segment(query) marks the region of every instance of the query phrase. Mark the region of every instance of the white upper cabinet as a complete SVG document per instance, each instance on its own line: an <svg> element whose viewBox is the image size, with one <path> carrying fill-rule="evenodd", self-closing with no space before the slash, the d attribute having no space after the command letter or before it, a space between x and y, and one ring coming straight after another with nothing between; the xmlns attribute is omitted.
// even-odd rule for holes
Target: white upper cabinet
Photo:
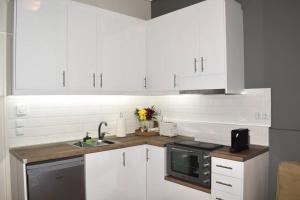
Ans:
<svg viewBox="0 0 300 200"><path fill-rule="evenodd" d="M98 54L97 56L99 60L98 65L98 69L100 80L99 84L103 89L105 91L116 91L120 92L133 91L141 91L145 90L145 84L144 79L146 74L145 70L146 60L146 52L145 54L146 46L146 24L144 20L139 19L132 17L101 9L99 9L98 22Z"/></svg>
<svg viewBox="0 0 300 200"><path fill-rule="evenodd" d="M233 0L207 0L162 16L146 21L99 8L67 0L45 0L41 1L15 0L15 51L13 78L13 94L142 94L146 92L177 93L181 90L188 90L225 89L227 93L240 93L244 86L243 15L240 4Z"/></svg>
<svg viewBox="0 0 300 200"><path fill-rule="evenodd" d="M68 18L68 70L67 74L68 80L68 88L73 91L83 90L86 91L90 91L96 88L96 81L97 59L97 54L96 56L97 48L97 11L95 7L90 6L74 2L70 3Z"/></svg>
<svg viewBox="0 0 300 200"><path fill-rule="evenodd" d="M39 1L17 0L15 2L15 29L15 56L13 84L13 90L14 94L35 94L35 91L44 91L44 93L52 93L52 91L62 91L66 86L66 80L65 73L67 65L66 57L67 47L67 18L68 0L47 0Z"/></svg>
<svg viewBox="0 0 300 200"><path fill-rule="evenodd" d="M183 90L214 89L226 89L227 93L234 92L240 92L244 87L244 68L243 45L243 15L240 4L233 0L208 0L153 19L149 24L147 35L148 44L147 48L148 60L147 70L149 78L151 81L152 90L161 91L171 88L170 84L171 82L174 91ZM158 72L163 73L156 77Z"/></svg>

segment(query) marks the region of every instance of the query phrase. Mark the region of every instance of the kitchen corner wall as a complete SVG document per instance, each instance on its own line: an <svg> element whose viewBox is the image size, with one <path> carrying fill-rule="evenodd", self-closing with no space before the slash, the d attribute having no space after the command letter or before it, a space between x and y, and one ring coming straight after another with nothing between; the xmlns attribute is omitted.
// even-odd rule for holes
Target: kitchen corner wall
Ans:
<svg viewBox="0 0 300 200"><path fill-rule="evenodd" d="M229 136L231 128L250 127L252 138L252 143L268 145L268 128L270 125L271 106L270 93L270 89L259 89L257 90L247 90L244 95L188 95L166 96L11 96L7 98L7 124L10 147L22 146L36 144L79 139L83 138L87 131L91 132L92 136L96 137L98 125L100 121L107 121L109 125L105 130L111 133L115 133L116 121L121 111L125 115L128 133L133 132L138 126L138 122L134 116L134 112L137 107L156 105L160 109L165 120L178 122L181 134L192 136L205 141L217 142L228 145L230 136ZM17 114L17 107L25 107L25 114Z"/></svg>

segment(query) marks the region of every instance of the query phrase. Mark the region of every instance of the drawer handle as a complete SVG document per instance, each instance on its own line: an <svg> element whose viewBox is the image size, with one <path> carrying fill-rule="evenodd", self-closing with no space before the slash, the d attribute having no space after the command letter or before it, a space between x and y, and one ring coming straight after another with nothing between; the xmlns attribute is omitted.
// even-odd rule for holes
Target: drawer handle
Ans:
<svg viewBox="0 0 300 200"><path fill-rule="evenodd" d="M218 181L215 182L218 184L220 184L225 186L232 187L232 185L230 184L225 183Z"/></svg>
<svg viewBox="0 0 300 200"><path fill-rule="evenodd" d="M224 200L224 199L217 197L216 196L216 200Z"/></svg>
<svg viewBox="0 0 300 200"><path fill-rule="evenodd" d="M234 168L230 167L229 167L221 165L216 165L216 167L223 168L231 170Z"/></svg>

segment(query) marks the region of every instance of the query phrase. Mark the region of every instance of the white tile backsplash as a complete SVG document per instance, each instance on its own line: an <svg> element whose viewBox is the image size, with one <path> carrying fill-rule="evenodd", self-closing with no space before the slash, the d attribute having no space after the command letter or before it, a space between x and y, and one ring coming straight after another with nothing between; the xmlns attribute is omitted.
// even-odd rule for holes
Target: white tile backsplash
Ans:
<svg viewBox="0 0 300 200"><path fill-rule="evenodd" d="M9 143L11 147L53 142L63 141L82 138L86 131L92 132L95 137L99 122L104 120L108 122L109 126L103 130L113 133L115 129L115 124L120 112L123 112L126 119L127 132L132 132L137 128L138 123L133 113L137 107L156 105L160 108L165 120L178 122L181 134L194 136L200 140L225 144L229 144L230 136L230 130L234 128L248 127L251 131L251 139L252 143L268 145L268 128L271 124L271 97L269 89L258 89L254 90L246 90L245 95L188 95L166 96L13 96L7 97L7 126L9 138ZM21 116L16 116L16 106L22 104L27 106L27 115ZM23 136L16 136L16 120L22 119L23 126ZM270 118L266 119L258 119L257 113L264 113Z"/></svg>

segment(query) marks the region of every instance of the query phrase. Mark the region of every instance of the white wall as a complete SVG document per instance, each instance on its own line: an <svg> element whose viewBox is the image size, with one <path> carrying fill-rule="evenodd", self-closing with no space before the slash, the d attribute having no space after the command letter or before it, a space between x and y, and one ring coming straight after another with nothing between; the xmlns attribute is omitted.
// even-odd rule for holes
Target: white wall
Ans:
<svg viewBox="0 0 300 200"><path fill-rule="evenodd" d="M11 35L7 34L7 22L6 24L7 18L7 0L0 0L0 200L4 200L9 198L10 194L9 180L7 174L9 173L7 172L8 166L8 157L7 138L4 129L4 125L5 99L4 95L5 81L5 77L6 55L6 42L8 37L11 37Z"/></svg>
<svg viewBox="0 0 300 200"><path fill-rule="evenodd" d="M114 11L128 15L143 19L151 19L151 5L150 1L142 0L73 0L79 2L88 4L100 7L106 9Z"/></svg>
<svg viewBox="0 0 300 200"><path fill-rule="evenodd" d="M133 132L138 125L137 121L133 113L136 107L156 105L161 109L165 119L180 122L180 130L181 134L194 136L201 139L212 140L219 138L218 142L226 144L229 142L229 135L231 128L244 127L248 127L252 129L253 139L253 143L268 145L268 128L270 125L270 90L266 89L260 89L258 90L247 90L247 94L243 95L215 95L211 96L195 95L169 96L146 97L138 96L12 96L7 98L7 109L9 145L12 147L41 143L55 142L82 138L87 130L91 132L96 136L97 129L99 122L103 120L108 121L109 127L105 130L114 133L116 120L120 112L124 113L127 120L127 132ZM24 104L28 109L27 115L23 116L17 116L16 111L16 107ZM264 120L258 119L257 112L266 113L268 119ZM24 124L24 128L16 128L16 121L20 121ZM18 131L25 135L17 136ZM220 134L224 136L219 137Z"/></svg>

